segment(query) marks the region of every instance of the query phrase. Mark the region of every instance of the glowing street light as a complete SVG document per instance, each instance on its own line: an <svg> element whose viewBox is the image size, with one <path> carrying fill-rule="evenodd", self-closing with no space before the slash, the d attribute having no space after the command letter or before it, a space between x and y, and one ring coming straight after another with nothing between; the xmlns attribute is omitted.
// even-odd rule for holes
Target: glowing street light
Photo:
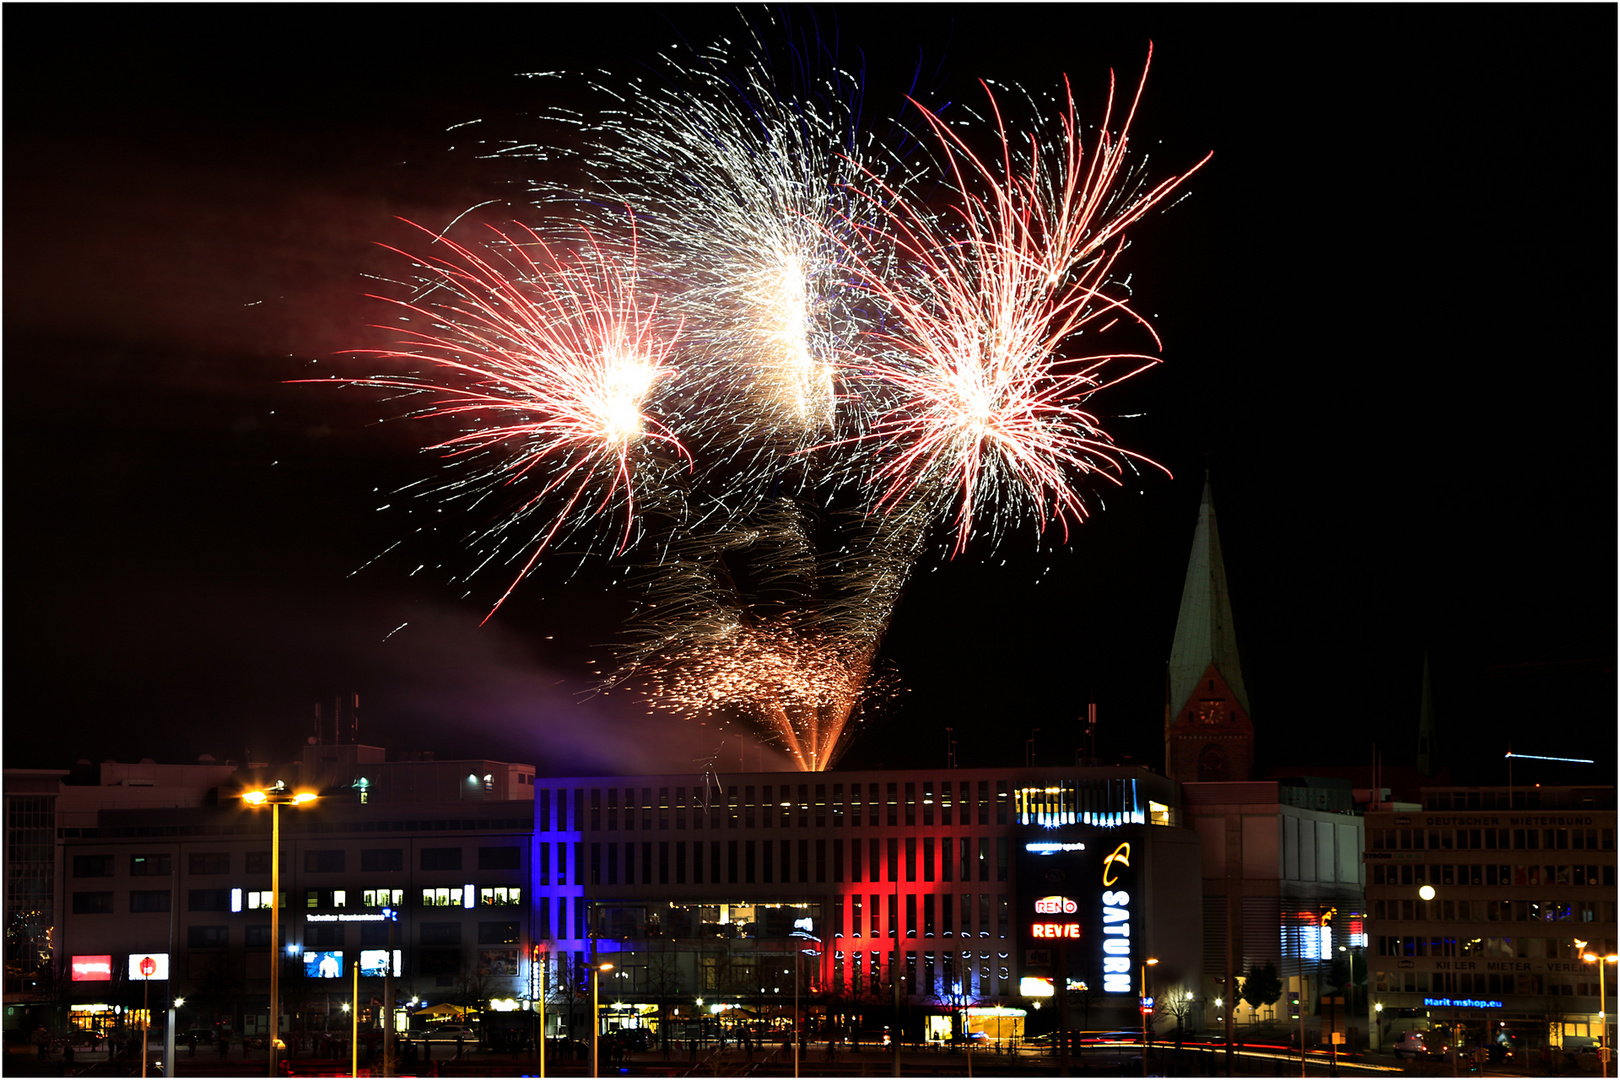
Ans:
<svg viewBox="0 0 1620 1080"><path fill-rule="evenodd" d="M279 973L281 962L279 928L280 885L279 878L279 809L280 805L303 806L316 800L317 796L314 792L291 792L283 781L279 780L270 788L242 792L241 799L255 809L269 804L272 811L272 852L271 867L272 879L271 902L271 946L268 1073L271 1078L277 1075L277 1050L279 1046Z"/></svg>
<svg viewBox="0 0 1620 1080"><path fill-rule="evenodd" d="M1147 1077L1148 1038L1149 1016L1152 1010L1146 990L1146 973L1148 966L1159 964L1158 958L1146 958L1141 966L1141 987L1140 1008L1142 1020L1143 1046L1143 1076Z"/></svg>
<svg viewBox="0 0 1620 1080"><path fill-rule="evenodd" d="M1584 951L1588 943L1574 938L1574 943L1580 954L1582 960L1597 965L1600 993L1600 1009L1599 1013L1600 1029L1599 1048L1600 1076L1607 1077L1608 1041L1608 1022L1606 1016L1606 1005L1604 964L1620 964L1620 954L1611 954L1604 956Z"/></svg>
<svg viewBox="0 0 1620 1080"><path fill-rule="evenodd" d="M591 1076L600 1077L599 1060L600 1016L599 1009L599 982L601 973L613 970L614 964L610 962L601 962L593 967L591 974L592 1008L591 1065Z"/></svg>

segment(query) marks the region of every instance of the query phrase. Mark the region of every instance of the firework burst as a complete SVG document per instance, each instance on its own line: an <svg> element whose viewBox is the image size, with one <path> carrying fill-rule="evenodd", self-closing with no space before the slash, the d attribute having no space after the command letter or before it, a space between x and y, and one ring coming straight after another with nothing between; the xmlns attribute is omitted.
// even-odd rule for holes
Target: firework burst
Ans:
<svg viewBox="0 0 1620 1080"><path fill-rule="evenodd" d="M335 380L350 385L397 390L428 398L409 415L453 420L462 430L427 447L458 468L433 490L445 499L483 499L495 490L509 495L501 520L475 537L491 548L483 563L499 558L521 566L489 613L497 611L561 530L622 513L619 550L629 544L634 529L638 465L656 464L649 443L664 447L665 458L690 458L679 439L649 411L650 402L675 373L668 360L680 327L660 328L656 301L643 303L637 292L633 223L628 257L613 257L589 233L579 251L561 251L530 229L496 230L482 253L435 235L450 258L412 259L422 280L414 298L374 297L396 305L425 329L407 329L399 347L357 352L420 367L407 373Z"/></svg>
<svg viewBox="0 0 1620 1080"><path fill-rule="evenodd" d="M881 225L861 230L865 248L899 252L907 271L899 275L856 254L861 288L887 308L893 321L876 336L887 347L859 363L875 397L885 402L866 432L851 441L876 443L879 460L870 474L881 511L915 501L956 507L955 552L964 550L988 502L1009 519L1027 511L1042 530L1054 518L1064 530L1087 514L1078 480L1097 475L1115 482L1129 461L1155 462L1115 445L1086 403L1092 395L1157 363L1152 355L1114 352L1073 358L1064 351L1087 328L1106 329L1123 318L1153 330L1110 286L1125 231L1204 163L1148 189L1124 185L1128 133L1142 84L1118 133L1111 131L1113 84L1094 148L1086 152L1067 83L1054 154L1048 154L1038 130L1020 139L1009 132L994 94L986 84L1000 153L988 162L939 116L925 111L960 200L943 212L929 212L868 171L868 197L881 212Z"/></svg>

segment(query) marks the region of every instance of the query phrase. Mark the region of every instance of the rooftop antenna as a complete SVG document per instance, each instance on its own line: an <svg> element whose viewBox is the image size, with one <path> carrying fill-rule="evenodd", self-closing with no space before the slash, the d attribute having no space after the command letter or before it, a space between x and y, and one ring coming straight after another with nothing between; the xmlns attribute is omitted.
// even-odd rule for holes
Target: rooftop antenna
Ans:
<svg viewBox="0 0 1620 1080"><path fill-rule="evenodd" d="M955 752L956 741L953 737L954 728L948 726L945 728L947 735L947 760L946 764L948 769L955 769L957 766Z"/></svg>

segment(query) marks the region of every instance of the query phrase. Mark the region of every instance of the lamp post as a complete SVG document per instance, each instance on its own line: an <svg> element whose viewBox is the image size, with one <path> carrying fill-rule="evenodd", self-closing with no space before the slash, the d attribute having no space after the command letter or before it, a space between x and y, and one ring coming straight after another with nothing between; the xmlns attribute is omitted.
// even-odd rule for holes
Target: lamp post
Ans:
<svg viewBox="0 0 1620 1080"><path fill-rule="evenodd" d="M591 1076L596 1077L600 1076L599 1067L599 1048L600 1026L599 1003L599 981L601 972L612 970L615 966L610 962L601 962L592 967L591 987L592 991Z"/></svg>
<svg viewBox="0 0 1620 1080"><path fill-rule="evenodd" d="M802 944L795 947L794 990L795 1013L794 1018L794 1076L799 1077L801 1031L800 1026L799 995L799 985L801 978L801 961L806 952L813 956L819 957L822 953L817 949L806 950ZM790 937L806 940L819 945L822 939L802 930L795 930L790 933Z"/></svg>
<svg viewBox="0 0 1620 1080"><path fill-rule="evenodd" d="M278 780L271 788L242 792L241 799L254 808L269 805L272 811L272 835L271 946L268 1075L274 1078L277 1074L277 1051L279 1044L279 972L282 960L279 933L280 882L279 863L279 809L281 805L302 806L314 801L318 796L312 792L291 792L283 781Z"/></svg>
<svg viewBox="0 0 1620 1080"><path fill-rule="evenodd" d="M1607 1077L1608 1041L1608 1024L1606 1016L1606 1005L1604 964L1613 964L1620 963L1620 954L1611 954L1604 956L1582 951L1580 955L1584 961L1596 964L1599 981L1600 997L1600 1009L1599 1013L1600 1029L1599 1043L1600 1077ZM1578 949L1584 950L1587 943L1577 939L1575 943Z"/></svg>
<svg viewBox="0 0 1620 1080"><path fill-rule="evenodd" d="M1146 958L1141 966L1141 991L1139 1004L1142 1020L1143 1048L1143 1076L1147 1077L1147 1072L1149 1016L1151 1009L1146 989L1146 973L1148 966L1155 965L1160 961L1156 958Z"/></svg>
<svg viewBox="0 0 1620 1080"><path fill-rule="evenodd" d="M164 1076L171 1077L177 1075L174 1061L175 1057L174 1038L175 1040L176 1010L185 1004L185 997L177 997L172 1000L168 1008L168 1020L164 1055Z"/></svg>

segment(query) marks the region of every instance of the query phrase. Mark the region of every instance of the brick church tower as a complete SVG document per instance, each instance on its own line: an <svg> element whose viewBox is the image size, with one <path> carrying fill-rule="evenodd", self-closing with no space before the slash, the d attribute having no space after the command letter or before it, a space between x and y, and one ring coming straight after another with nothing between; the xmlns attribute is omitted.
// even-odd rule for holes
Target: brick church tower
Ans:
<svg viewBox="0 0 1620 1080"><path fill-rule="evenodd" d="M1251 778L1254 756L1254 732L1240 663L1210 486L1207 473L1168 667L1165 727L1165 776L1180 782L1245 781Z"/></svg>

